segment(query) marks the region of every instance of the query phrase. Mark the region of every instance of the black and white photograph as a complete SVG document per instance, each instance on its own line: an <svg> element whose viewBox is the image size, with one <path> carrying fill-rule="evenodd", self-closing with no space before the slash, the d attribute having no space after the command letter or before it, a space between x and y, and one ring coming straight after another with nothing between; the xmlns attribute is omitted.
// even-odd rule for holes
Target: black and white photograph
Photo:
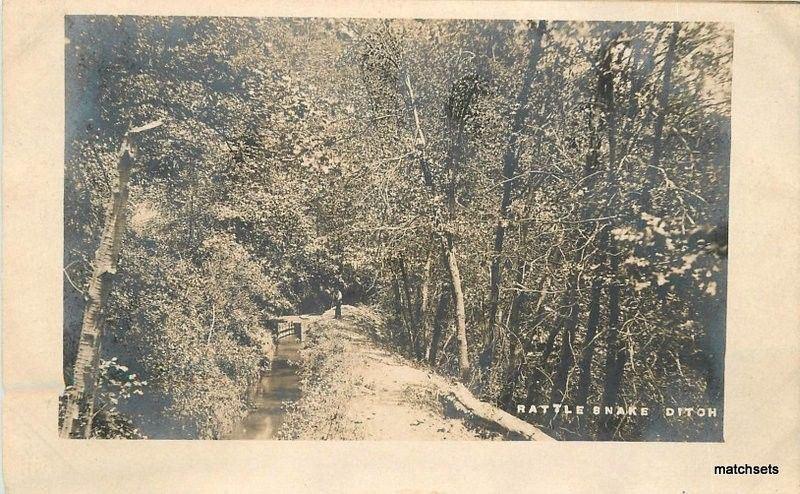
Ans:
<svg viewBox="0 0 800 494"><path fill-rule="evenodd" d="M685 22L374 18L69 15L64 18L64 70L65 114L63 181L63 392L51 417L61 438L98 439L724 442L733 25L714 22Z"/></svg>

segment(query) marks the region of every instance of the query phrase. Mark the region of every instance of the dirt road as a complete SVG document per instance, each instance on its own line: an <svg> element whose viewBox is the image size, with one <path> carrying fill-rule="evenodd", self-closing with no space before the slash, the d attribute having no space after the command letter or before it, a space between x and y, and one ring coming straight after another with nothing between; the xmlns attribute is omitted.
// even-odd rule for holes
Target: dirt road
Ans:
<svg viewBox="0 0 800 494"><path fill-rule="evenodd" d="M302 439L445 440L505 439L553 440L532 426L490 405L479 401L461 385L380 347L374 340L373 334L380 322L368 309L345 307L343 320L336 320L328 315L319 318L309 327L301 356L301 399L290 407L280 437Z"/></svg>

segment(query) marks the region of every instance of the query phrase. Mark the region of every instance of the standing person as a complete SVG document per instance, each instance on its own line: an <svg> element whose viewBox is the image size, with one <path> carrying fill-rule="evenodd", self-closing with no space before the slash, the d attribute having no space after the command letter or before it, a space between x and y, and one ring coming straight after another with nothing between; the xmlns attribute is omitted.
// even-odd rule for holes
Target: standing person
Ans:
<svg viewBox="0 0 800 494"><path fill-rule="evenodd" d="M341 290L337 288L335 291L335 319L340 319L342 315L342 300L343 296Z"/></svg>

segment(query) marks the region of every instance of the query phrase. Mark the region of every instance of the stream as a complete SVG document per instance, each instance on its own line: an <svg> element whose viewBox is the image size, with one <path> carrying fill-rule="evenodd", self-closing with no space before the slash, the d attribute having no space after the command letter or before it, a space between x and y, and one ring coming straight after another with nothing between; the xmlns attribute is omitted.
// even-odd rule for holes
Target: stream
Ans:
<svg viewBox="0 0 800 494"><path fill-rule="evenodd" d="M260 380L251 390L250 399L254 407L232 432L222 439L241 440L264 440L275 439L284 419L285 412L283 408L283 403L296 401L300 395L298 384L299 380L296 366L289 362L297 360L301 343L293 337L281 340L277 346L271 369L262 373Z"/></svg>

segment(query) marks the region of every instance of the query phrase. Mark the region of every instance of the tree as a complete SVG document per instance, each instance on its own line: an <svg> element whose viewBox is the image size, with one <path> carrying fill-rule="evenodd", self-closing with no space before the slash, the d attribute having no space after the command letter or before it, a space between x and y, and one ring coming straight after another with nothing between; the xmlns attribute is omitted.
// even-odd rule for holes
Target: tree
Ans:
<svg viewBox="0 0 800 494"><path fill-rule="evenodd" d="M484 365L491 367L494 353L494 334L499 302L499 295L502 275L503 253L503 246L514 184L515 184L519 158L519 141L521 133L530 113L529 102L531 90L542 48L542 38L544 34L546 25L545 21L539 21L533 34L531 48L528 57L528 63L522 78L521 87L516 99L514 117L503 158L503 169L502 173L503 183L499 212L499 220L494 232L493 255L490 271L490 280L488 318L488 332L490 340L487 351L488 355Z"/></svg>
<svg viewBox="0 0 800 494"><path fill-rule="evenodd" d="M112 282L112 278L116 271L126 225L126 208L128 199L130 173L135 161L135 138L138 134L161 126L163 122L156 121L128 130L122 140L118 154L117 169L117 183L109 202L103 233L95 257L92 276L87 293L87 304L84 313L73 374L73 388L67 395L64 416L60 432L61 437L68 438L77 437L88 438L91 433L96 397L95 397L100 357L100 346L103 330L103 318Z"/></svg>

